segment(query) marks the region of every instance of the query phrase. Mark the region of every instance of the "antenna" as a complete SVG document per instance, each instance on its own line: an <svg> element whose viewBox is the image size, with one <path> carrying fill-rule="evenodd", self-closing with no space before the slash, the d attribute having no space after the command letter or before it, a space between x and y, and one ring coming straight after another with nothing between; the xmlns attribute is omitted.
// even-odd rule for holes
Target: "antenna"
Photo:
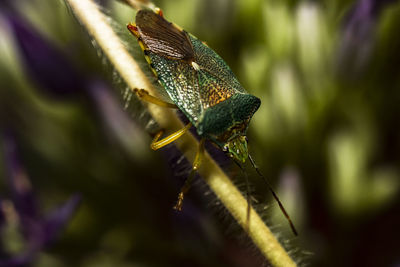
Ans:
<svg viewBox="0 0 400 267"><path fill-rule="evenodd" d="M259 169L256 165L249 153L248 156L248 157L252 165L258 174L264 181L267 184L268 188L277 202L282 212L288 221L292 231L295 236L298 236L297 230L295 228L290 217L283 206L277 195L272 188L271 184L269 182L264 175L263 176Z"/></svg>

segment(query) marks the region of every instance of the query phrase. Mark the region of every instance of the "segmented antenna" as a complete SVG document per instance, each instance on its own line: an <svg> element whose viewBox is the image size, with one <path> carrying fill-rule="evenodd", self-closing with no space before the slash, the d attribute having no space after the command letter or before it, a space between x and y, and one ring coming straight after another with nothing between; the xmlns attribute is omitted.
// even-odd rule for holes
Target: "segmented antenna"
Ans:
<svg viewBox="0 0 400 267"><path fill-rule="evenodd" d="M252 165L255 169L258 174L264 181L267 184L268 188L277 202L282 212L288 221L292 231L295 236L298 236L298 233L290 217L283 206L277 195L272 188L271 184L269 182L264 175L263 176L259 169L256 165L249 153L248 156L248 157Z"/></svg>

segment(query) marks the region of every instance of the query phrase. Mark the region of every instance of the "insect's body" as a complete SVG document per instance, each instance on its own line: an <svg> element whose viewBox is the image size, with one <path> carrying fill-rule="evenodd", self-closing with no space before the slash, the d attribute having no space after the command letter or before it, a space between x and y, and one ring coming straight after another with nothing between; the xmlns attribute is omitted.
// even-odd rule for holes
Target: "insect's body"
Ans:
<svg viewBox="0 0 400 267"><path fill-rule="evenodd" d="M136 16L136 24L129 24L128 29L137 37L139 44L145 55L146 59L161 85L164 87L174 104L168 103L149 95L145 90L135 90L142 99L166 107L178 108L186 115L190 122L186 127L159 141L162 132L157 134L151 146L154 149L158 149L182 136L192 125L196 128L198 135L202 137L192 170L179 195L175 209L181 210L184 194L188 191L191 181L201 162L205 139L212 141L236 160L244 163L248 157L259 174L263 177L248 153L246 135L249 121L260 106L260 99L246 92L226 63L209 47L192 35L164 19L161 11L139 10ZM278 198L267 182L269 188L289 222L295 235L296 230Z"/></svg>
<svg viewBox="0 0 400 267"><path fill-rule="evenodd" d="M249 121L260 105L260 99L246 92L228 66L218 54L199 40L171 23L167 22L162 16L151 11L141 10L137 13L135 26L131 26L130 30L136 35L147 60L162 86L164 87L171 99L196 128L199 135L212 141L235 158L243 162L247 159L247 142L245 137Z"/></svg>

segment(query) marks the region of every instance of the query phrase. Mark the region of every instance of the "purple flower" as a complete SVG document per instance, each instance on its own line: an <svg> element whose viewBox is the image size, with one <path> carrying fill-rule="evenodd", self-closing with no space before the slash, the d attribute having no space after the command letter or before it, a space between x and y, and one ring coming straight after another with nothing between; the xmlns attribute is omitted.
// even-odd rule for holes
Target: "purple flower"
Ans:
<svg viewBox="0 0 400 267"><path fill-rule="evenodd" d="M147 136L140 126L131 119L130 119L128 114L121 108L121 104L117 101L111 92L111 88L108 87L106 83L100 80L90 80L87 85L86 91L96 106L97 110L105 124L106 124L123 148L138 162L144 162L147 158L148 145L142 140L146 140Z"/></svg>
<svg viewBox="0 0 400 267"><path fill-rule="evenodd" d="M5 222L5 219L4 214L1 208L0 209L0 231ZM3 203L2 204L2 200L0 200L0 207L2 207Z"/></svg>
<svg viewBox="0 0 400 267"><path fill-rule="evenodd" d="M38 252L54 241L58 236L60 232L68 222L75 211L80 201L81 197L77 195L72 196L69 200L46 216L43 216L40 211L29 179L19 160L16 145L11 134L5 134L3 137L5 163L10 191L13 205L15 210L15 214L18 218L18 223L26 244L24 251L17 255L10 256L5 259L0 259L0 266L23 266L31 262L35 257ZM1 211L0 214L0 226L5 226L5 222L4 217L7 215Z"/></svg>
<svg viewBox="0 0 400 267"><path fill-rule="evenodd" d="M51 95L60 96L72 95L82 90L84 86L84 82L83 78L70 62L65 54L48 40L35 31L34 27L13 12L13 15L8 15L7 18L15 37L16 42L19 47L25 70L32 80L36 82L41 88Z"/></svg>
<svg viewBox="0 0 400 267"><path fill-rule="evenodd" d="M379 1L375 0L359 0L351 10L345 20L345 24L343 29L339 47L338 67L341 73L349 76L356 75L362 72L364 68L368 63L372 51L375 43L375 26L377 18L382 10L388 3L392 2L392 0L383 0Z"/></svg>
<svg viewBox="0 0 400 267"><path fill-rule="evenodd" d="M88 78L85 74L81 74L69 60L64 52L58 49L41 35L30 25L14 12L12 16L8 14L7 18L15 37L16 42L20 48L21 58L24 64L26 71L33 80L47 93L53 96L69 96L79 92L87 94L92 99L105 123L124 148L138 161L142 161L146 160L144 151L149 150L144 145L145 134L136 123L134 123L122 109L120 104L111 94L112 89L104 82L96 79Z"/></svg>

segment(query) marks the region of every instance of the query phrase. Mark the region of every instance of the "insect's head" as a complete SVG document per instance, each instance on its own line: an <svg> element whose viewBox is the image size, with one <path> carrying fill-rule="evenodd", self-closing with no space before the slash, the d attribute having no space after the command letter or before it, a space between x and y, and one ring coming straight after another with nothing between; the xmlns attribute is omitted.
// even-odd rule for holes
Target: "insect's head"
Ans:
<svg viewBox="0 0 400 267"><path fill-rule="evenodd" d="M248 157L248 152L246 136L240 135L230 140L224 145L224 151L226 151L229 155L231 157L239 161L240 162L244 163Z"/></svg>

